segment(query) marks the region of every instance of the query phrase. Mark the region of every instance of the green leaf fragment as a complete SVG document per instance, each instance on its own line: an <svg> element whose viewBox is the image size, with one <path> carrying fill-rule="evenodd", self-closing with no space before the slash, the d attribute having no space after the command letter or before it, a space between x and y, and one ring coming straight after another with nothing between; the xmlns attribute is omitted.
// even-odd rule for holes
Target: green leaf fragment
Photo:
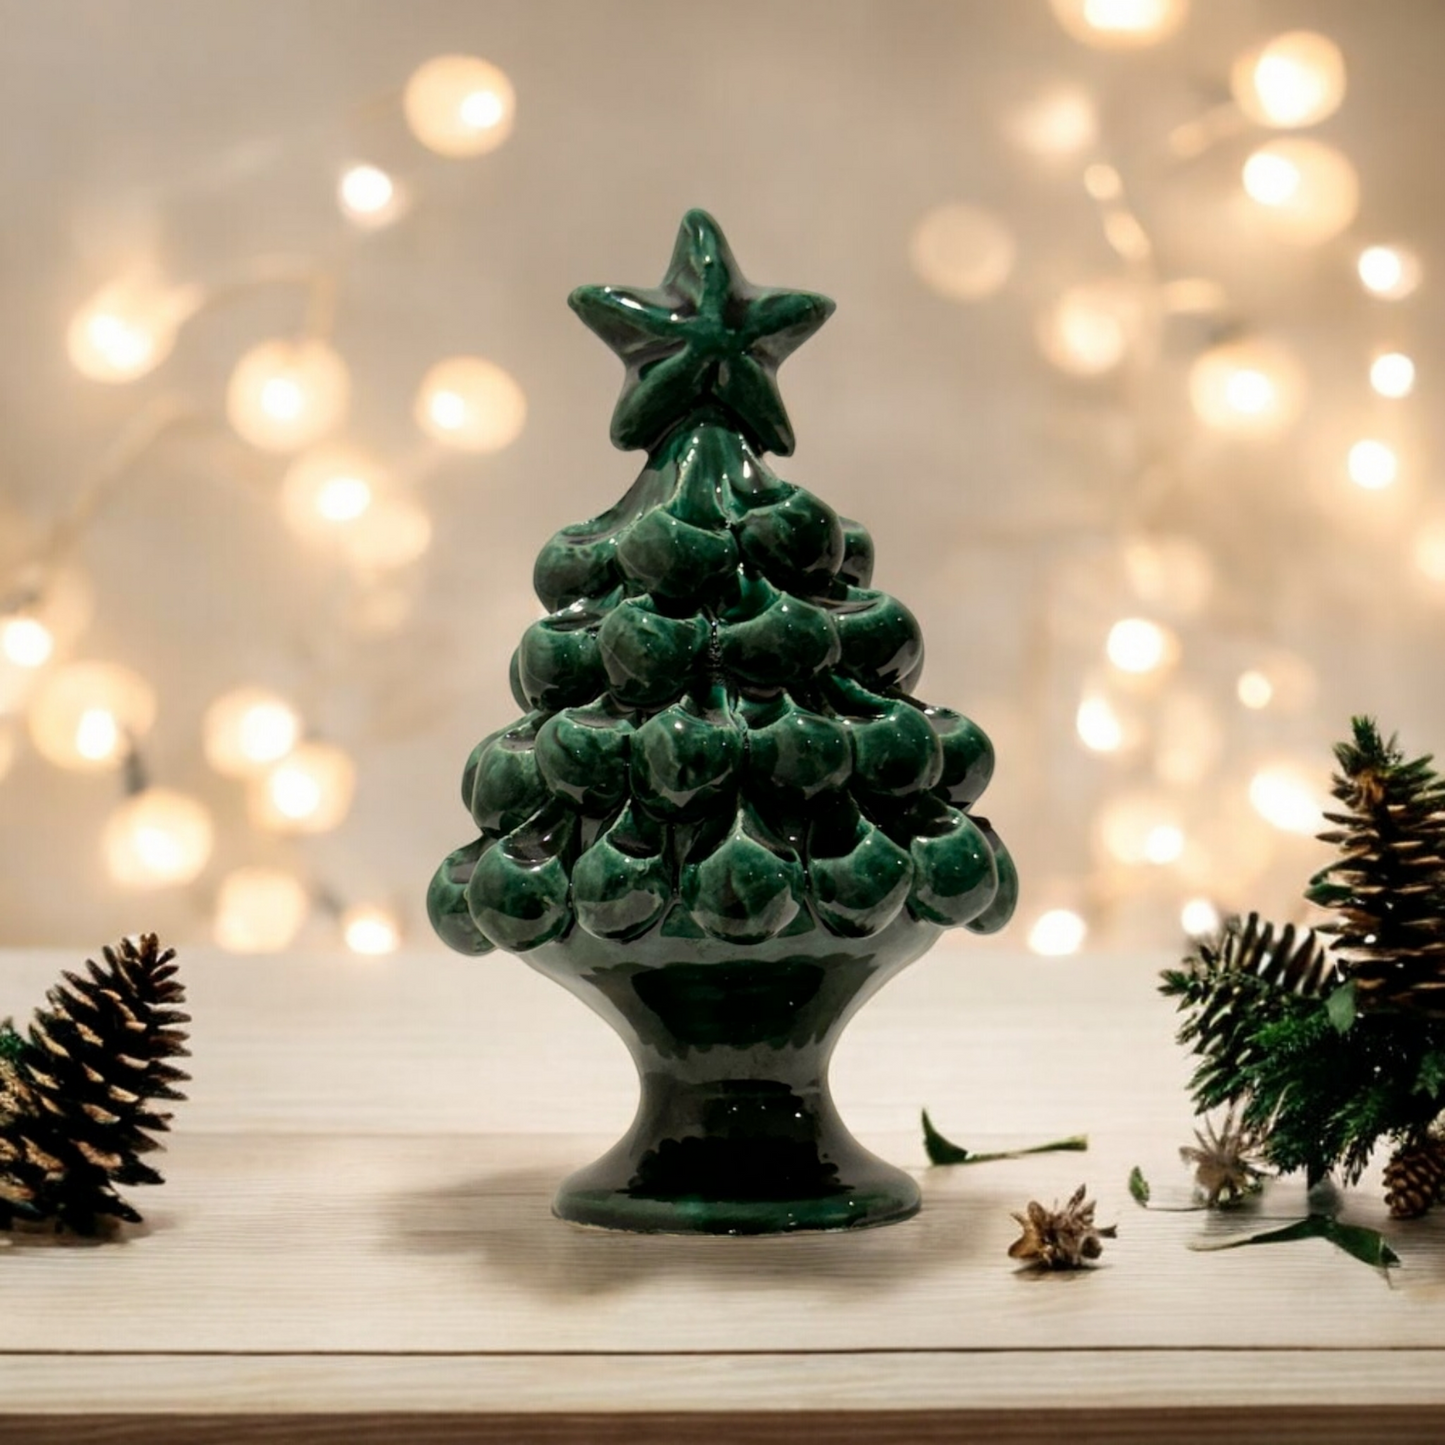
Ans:
<svg viewBox="0 0 1445 1445"><path fill-rule="evenodd" d="M1242 1237L1218 1241L1199 1241L1190 1245L1191 1249L1204 1252L1229 1249L1252 1245L1288 1242L1310 1238L1323 1238L1358 1260L1379 1269L1387 1269L1400 1263L1399 1258L1377 1231L1356 1225L1342 1224L1332 1216L1312 1213L1306 1217L1276 1229Z"/></svg>
<svg viewBox="0 0 1445 1445"><path fill-rule="evenodd" d="M938 1165L949 1165L969 1162L973 1157L969 1151L951 1142L937 1131L925 1108L922 1112L921 1119L926 1153L931 1163Z"/></svg>
<svg viewBox="0 0 1445 1445"><path fill-rule="evenodd" d="M1128 1189L1132 1198L1142 1206L1147 1206L1149 1201L1151 1192L1149 1184L1143 1175L1140 1167L1135 1165L1128 1176Z"/></svg>
<svg viewBox="0 0 1445 1445"><path fill-rule="evenodd" d="M1029 1155L1052 1152L1082 1152L1088 1149L1088 1136L1077 1135L1015 1150L987 1152L973 1152L949 1140L934 1127L926 1109L921 1115L925 1149L931 1163L937 1165L971 1164L1017 1158Z"/></svg>

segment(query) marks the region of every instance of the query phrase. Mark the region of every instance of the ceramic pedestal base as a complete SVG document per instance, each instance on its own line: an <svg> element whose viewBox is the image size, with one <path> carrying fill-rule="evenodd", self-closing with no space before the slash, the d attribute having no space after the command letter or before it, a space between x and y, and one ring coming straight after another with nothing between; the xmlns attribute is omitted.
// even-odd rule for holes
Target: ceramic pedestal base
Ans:
<svg viewBox="0 0 1445 1445"><path fill-rule="evenodd" d="M527 961L576 992L619 1031L638 1063L643 1095L633 1127L611 1151L564 1181L553 1205L559 1217L582 1224L644 1232L747 1234L846 1229L904 1220L920 1208L919 1188L908 1175L866 1151L847 1131L827 1090L827 1064L838 1036L851 1013L888 977L927 949L939 930L904 918L873 939L851 942L815 932L743 949L707 940L650 938L636 945L609 945L583 935L532 951Z"/></svg>

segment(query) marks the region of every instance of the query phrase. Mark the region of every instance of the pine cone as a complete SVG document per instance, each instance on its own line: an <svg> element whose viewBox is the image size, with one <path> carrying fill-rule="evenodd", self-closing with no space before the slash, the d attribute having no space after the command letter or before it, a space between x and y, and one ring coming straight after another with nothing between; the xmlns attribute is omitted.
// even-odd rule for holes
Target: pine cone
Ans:
<svg viewBox="0 0 1445 1445"><path fill-rule="evenodd" d="M1429 1136L1422 1140L1402 1148L1391 1158L1384 1171L1385 1199L1392 1217L1400 1219L1419 1218L1445 1196L1445 1139Z"/></svg>
<svg viewBox="0 0 1445 1445"><path fill-rule="evenodd" d="M1024 1214L1013 1213L1012 1217L1023 1227L1023 1235L1009 1247L1009 1256L1047 1269L1069 1269L1083 1267L1087 1262L1098 1258L1102 1251L1102 1238L1116 1236L1116 1226L1099 1227L1094 1224L1095 1203L1085 1199L1086 1186L1080 1185L1063 1209L1046 1210L1038 1201L1030 1201Z"/></svg>
<svg viewBox="0 0 1445 1445"><path fill-rule="evenodd" d="M96 1233L108 1217L137 1223L142 1216L115 1192L115 1185L161 1183L161 1175L138 1156L161 1147L152 1134L167 1131L170 1115L154 1112L149 1100L185 1098L174 1086L190 1077L167 1060L188 1054L181 1027L190 1017L173 1006L184 1001L171 950L162 951L154 934L103 949L104 966L87 960L88 978L66 971L62 982L48 991L49 1008L37 1010L27 1038L10 1031L0 1039L0 1228L18 1221L50 1220L83 1235Z"/></svg>

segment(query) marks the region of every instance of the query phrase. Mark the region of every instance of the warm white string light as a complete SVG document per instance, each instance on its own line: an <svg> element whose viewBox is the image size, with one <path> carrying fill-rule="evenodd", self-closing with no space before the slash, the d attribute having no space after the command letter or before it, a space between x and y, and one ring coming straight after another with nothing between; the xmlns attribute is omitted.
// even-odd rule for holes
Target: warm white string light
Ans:
<svg viewBox="0 0 1445 1445"><path fill-rule="evenodd" d="M102 840L105 859L112 878L124 887L157 888L187 884L199 876L209 859L213 843L213 827L209 813L199 801L170 789L152 787L132 795L118 806L105 826Z"/></svg>
<svg viewBox="0 0 1445 1445"><path fill-rule="evenodd" d="M1338 46L1327 37L1311 31L1292 31L1274 38L1236 62L1231 75L1231 88L1236 102L1249 118L1260 124L1278 128L1298 128L1313 125L1335 113L1344 98L1346 83L1344 58Z"/></svg>
<svg viewBox="0 0 1445 1445"><path fill-rule="evenodd" d="M326 444L301 453L286 471L281 488L282 511L288 523L299 536L317 540L337 540L341 533L358 524L389 488L387 474L378 461L356 447Z"/></svg>
<svg viewBox="0 0 1445 1445"><path fill-rule="evenodd" d="M1347 469L1351 481L1364 490L1377 491L1391 486L1397 479L1399 472L1399 460L1396 452L1386 443L1377 439L1364 439L1355 443L1348 452Z"/></svg>
<svg viewBox="0 0 1445 1445"><path fill-rule="evenodd" d="M217 945L229 952L245 954L276 953L289 947L302 929L311 906L310 893L297 877L282 869L254 866L234 870L223 879L218 893L213 931Z"/></svg>
<svg viewBox="0 0 1445 1445"><path fill-rule="evenodd" d="M1259 218L1269 233L1288 243L1310 246L1321 244L1342 233L1356 217L1359 204L1359 179L1351 162L1341 152L1321 142L1299 137L1288 137L1272 141L1254 151L1244 163L1241 176L1245 194L1257 204Z"/></svg>
<svg viewBox="0 0 1445 1445"><path fill-rule="evenodd" d="M337 202L344 216L363 230L381 229L399 219L406 209L406 194L400 184L384 169L369 163L356 163L343 170L337 182Z"/></svg>
<svg viewBox="0 0 1445 1445"><path fill-rule="evenodd" d="M1179 654L1178 636L1162 624L1146 618L1124 618L1111 627L1106 642L1106 655L1114 667L1125 673L1139 675L1156 672L1170 665Z"/></svg>
<svg viewBox="0 0 1445 1445"><path fill-rule="evenodd" d="M1213 935L1220 928L1222 921L1219 909L1209 898L1195 897L1185 902L1180 909L1180 926L1188 937L1203 938Z"/></svg>
<svg viewBox="0 0 1445 1445"><path fill-rule="evenodd" d="M394 913L378 905L359 904L345 910L341 917L341 930L346 945L351 952L366 956L382 956L395 952L401 942L401 927Z"/></svg>
<svg viewBox="0 0 1445 1445"><path fill-rule="evenodd" d="M264 450L292 451L322 439L335 429L344 418L349 401L350 381L347 365L331 346L318 339L264 341L244 354L233 369L226 395L227 417L244 440Z"/></svg>
<svg viewBox="0 0 1445 1445"><path fill-rule="evenodd" d="M73 366L88 379L108 383L126 383L144 376L159 366L172 352L180 327L201 301L198 288L170 288L149 276L113 281L89 298L76 312L67 331L67 349Z"/></svg>
<svg viewBox="0 0 1445 1445"><path fill-rule="evenodd" d="M1248 794L1251 805L1266 822L1284 832L1310 836L1317 834L1324 825L1323 804L1315 779L1307 770L1292 762L1284 761L1265 764L1255 771L1249 782Z"/></svg>
<svg viewBox="0 0 1445 1445"><path fill-rule="evenodd" d="M264 829L282 833L323 833L338 827L349 811L355 789L356 769L350 755L336 745L314 740L302 742L252 783L251 814L254 824Z"/></svg>
<svg viewBox="0 0 1445 1445"><path fill-rule="evenodd" d="M1168 38L1182 25L1188 14L1188 0L1050 0L1055 16L1066 31L1076 39L1097 48L1134 48L1156 44Z"/></svg>
<svg viewBox="0 0 1445 1445"><path fill-rule="evenodd" d="M23 613L0 619L0 650L10 662L21 668L38 669L49 661L55 650L55 640L49 629L38 618Z"/></svg>
<svg viewBox="0 0 1445 1445"><path fill-rule="evenodd" d="M414 417L426 434L449 446L472 452L496 452L512 444L520 435L526 420L526 395L512 376L501 367L481 357L461 356L439 361L427 372L419 388L414 406Z"/></svg>
<svg viewBox="0 0 1445 1445"><path fill-rule="evenodd" d="M1076 954L1084 944L1088 933L1087 923L1079 913L1067 908L1056 908L1045 911L1034 920L1027 935L1027 945L1032 953L1047 957L1062 957Z"/></svg>
<svg viewBox="0 0 1445 1445"><path fill-rule="evenodd" d="M1211 428L1243 438L1265 439L1280 435L1294 423L1303 408L1306 387L1304 373L1293 352L1278 342L1260 338L1246 338L1209 348L1196 359L1189 372L1189 396L1197 418Z"/></svg>
<svg viewBox="0 0 1445 1445"><path fill-rule="evenodd" d="M99 771L120 767L135 744L148 734L156 715L156 696L147 681L134 671L113 663L77 662L55 670L45 677L29 706L27 717L31 739L43 757L59 766L76 771Z"/></svg>
<svg viewBox="0 0 1445 1445"><path fill-rule="evenodd" d="M1409 248L1387 245L1372 245L1360 252L1356 264L1357 274L1366 291L1380 299L1399 300L1411 295L1420 283L1421 267L1418 257Z"/></svg>
<svg viewBox="0 0 1445 1445"><path fill-rule="evenodd" d="M975 302L993 295L1003 288L1013 269L1018 249L1012 231L996 213L974 205L951 203L931 209L918 222L911 235L909 252L913 270L936 293L955 301Z"/></svg>
<svg viewBox="0 0 1445 1445"><path fill-rule="evenodd" d="M504 143L513 128L516 104L514 90L507 76L496 66L475 56L445 55L427 61L413 72L404 89L403 106L408 126L421 143L438 154L456 159L487 153Z"/></svg>
<svg viewBox="0 0 1445 1445"><path fill-rule="evenodd" d="M1062 371L1085 377L1102 375L1118 368L1138 341L1145 322L1143 298L1135 287L1125 281L1109 280L1078 285L1064 292L1040 319L1037 334L1045 357Z"/></svg>
<svg viewBox="0 0 1445 1445"><path fill-rule="evenodd" d="M1369 375L1372 388L1378 395L1391 399L1398 399L1408 396L1414 389L1416 374L1415 364L1409 356L1400 352L1387 352L1378 355L1372 360Z"/></svg>
<svg viewBox="0 0 1445 1445"><path fill-rule="evenodd" d="M204 751L209 764L225 776L253 777L289 754L297 744L303 723L295 708L281 695L259 687L242 687L221 695L208 707L203 724Z"/></svg>

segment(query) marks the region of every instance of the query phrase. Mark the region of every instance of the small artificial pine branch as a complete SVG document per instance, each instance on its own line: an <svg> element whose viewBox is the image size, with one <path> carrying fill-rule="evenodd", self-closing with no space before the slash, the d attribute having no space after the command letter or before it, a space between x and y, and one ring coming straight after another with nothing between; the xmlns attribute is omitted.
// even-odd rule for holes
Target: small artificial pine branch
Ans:
<svg viewBox="0 0 1445 1445"><path fill-rule="evenodd" d="M159 1184L162 1176L139 1156L162 1147L154 1135L168 1130L170 1114L155 1112L150 1101L184 1099L175 1086L190 1077L170 1061L186 1054L182 986L175 976L174 950L161 950L154 934L103 949L103 964L87 961L88 978L69 971L47 993L48 1007L37 1010L26 1036L6 1022L0 1029L0 1227L45 1221L80 1234L98 1234L108 1220L140 1221L140 1214L116 1192L116 1185Z"/></svg>
<svg viewBox="0 0 1445 1445"><path fill-rule="evenodd" d="M1410 760L1366 718L1354 719L1351 740L1335 749L1339 767L1331 790L1345 810L1326 814L1333 827L1320 836L1342 854L1312 879L1306 897L1332 914L1317 932L1334 940L1327 952L1314 935L1249 919L1228 921L1215 939L1202 941L1181 968L1165 971L1161 988L1188 1016L1178 1036L1201 1058L1190 1085L1198 1112L1221 1106L1237 1107L1240 1126L1255 1133L1265 1160L1283 1173L1303 1168L1311 1185L1336 1170L1348 1184L1358 1180L1379 1140L1389 1138L1396 1151L1385 1181L1391 1210L1399 1216L1422 1213L1440 1197L1439 1144L1431 1128L1445 1107L1445 784L1425 757Z"/></svg>

